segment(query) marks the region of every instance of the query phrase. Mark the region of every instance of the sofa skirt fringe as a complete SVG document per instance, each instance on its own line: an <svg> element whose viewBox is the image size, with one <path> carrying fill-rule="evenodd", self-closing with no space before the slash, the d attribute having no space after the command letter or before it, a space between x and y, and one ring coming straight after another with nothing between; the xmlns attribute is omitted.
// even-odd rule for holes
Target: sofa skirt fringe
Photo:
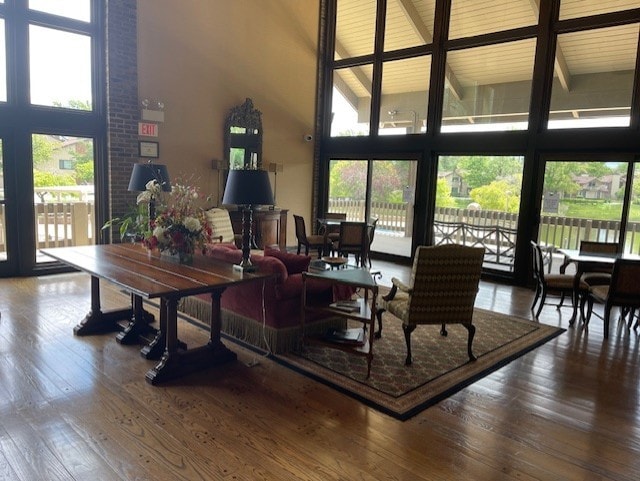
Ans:
<svg viewBox="0 0 640 481"><path fill-rule="evenodd" d="M256 347L275 354L293 351L299 348L301 331L299 326L277 329L263 324L253 319L242 316L226 309L221 309L221 329L224 333ZM179 311L209 326L211 325L211 303L196 297L182 298L178 307ZM331 328L345 328L346 322L343 318L335 317L331 317L312 321L305 326L306 334L310 335L322 333Z"/></svg>

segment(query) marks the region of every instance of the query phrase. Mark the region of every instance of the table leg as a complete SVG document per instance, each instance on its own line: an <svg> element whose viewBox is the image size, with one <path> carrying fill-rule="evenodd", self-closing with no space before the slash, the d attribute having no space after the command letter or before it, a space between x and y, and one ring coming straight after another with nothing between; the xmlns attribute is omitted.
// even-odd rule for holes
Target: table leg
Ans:
<svg viewBox="0 0 640 481"><path fill-rule="evenodd" d="M105 312L101 311L99 277L91 276L91 310L79 324L74 327L74 334L80 336L104 333L118 331L122 329L118 322L119 321L131 319L133 310L129 308Z"/></svg>
<svg viewBox="0 0 640 481"><path fill-rule="evenodd" d="M142 297L131 293L132 312L133 312L131 320L125 329L116 336L116 341L124 345L138 343L140 336L156 335L156 330L149 324L154 321L154 316L150 313L144 310Z"/></svg>
<svg viewBox="0 0 640 481"><path fill-rule="evenodd" d="M154 385L219 364L232 361L237 359L237 355L222 343L220 337L221 314L220 309L220 299L224 289L217 289L211 293L211 322L210 339L207 345L184 351L179 351L178 348L180 343L177 337L177 306L179 299L175 298L166 298L166 333L165 337L166 347L160 362L153 368L147 372L145 378L150 384ZM164 328L161 318L161 330Z"/></svg>

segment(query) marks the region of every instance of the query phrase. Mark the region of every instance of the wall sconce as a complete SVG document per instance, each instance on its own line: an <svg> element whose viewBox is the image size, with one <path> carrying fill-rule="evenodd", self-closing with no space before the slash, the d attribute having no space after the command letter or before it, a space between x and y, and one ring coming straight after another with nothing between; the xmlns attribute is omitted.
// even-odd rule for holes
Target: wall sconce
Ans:
<svg viewBox="0 0 640 481"><path fill-rule="evenodd" d="M164 109L165 105L163 101L158 100L153 102L146 98L141 101L142 109L142 120L147 121L160 122L164 122Z"/></svg>
<svg viewBox="0 0 640 481"><path fill-rule="evenodd" d="M283 172L283 164L281 163L269 163L268 166L268 171L274 173L274 185L273 198L274 202L273 207L275 207L277 199L277 173L282 172Z"/></svg>
<svg viewBox="0 0 640 481"><path fill-rule="evenodd" d="M220 172L223 171L229 170L229 161L223 160L212 159L211 164L212 169L217 172L217 192L218 192L216 200L216 205L219 205L221 197L222 191L220 183L221 177Z"/></svg>

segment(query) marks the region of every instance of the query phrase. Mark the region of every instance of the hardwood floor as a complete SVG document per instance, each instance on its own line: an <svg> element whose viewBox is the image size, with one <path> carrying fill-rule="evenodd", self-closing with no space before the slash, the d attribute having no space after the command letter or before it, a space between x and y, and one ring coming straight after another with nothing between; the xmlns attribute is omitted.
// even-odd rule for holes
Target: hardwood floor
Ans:
<svg viewBox="0 0 640 481"><path fill-rule="evenodd" d="M139 347L117 345L112 334L75 338L71 330L89 310L90 279L85 274L66 274L47 277L0 279L0 480L290 480L371 479L398 480L581 480L588 479L637 480L640 469L639 361L640 335L614 321L609 340L603 341L602 321L594 317L587 331L580 325L405 422L395 420L348 397L232 344L240 360L158 388L144 382L144 374L154 363L139 356ZM530 319L531 290L482 282L476 305ZM540 322L566 327L571 310L545 306ZM180 339L195 345L206 341L206 333L186 323L180 324ZM120 306L128 297L103 285L103 308ZM378 262L387 285L391 276L407 275L408 269Z"/></svg>

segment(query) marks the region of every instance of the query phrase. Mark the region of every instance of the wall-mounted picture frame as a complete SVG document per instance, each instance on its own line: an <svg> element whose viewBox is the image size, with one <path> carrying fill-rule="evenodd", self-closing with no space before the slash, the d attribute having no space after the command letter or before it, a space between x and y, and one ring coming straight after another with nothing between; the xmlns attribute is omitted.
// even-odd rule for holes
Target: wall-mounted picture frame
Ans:
<svg viewBox="0 0 640 481"><path fill-rule="evenodd" d="M139 156L145 158L159 158L159 143L151 141L139 141Z"/></svg>

